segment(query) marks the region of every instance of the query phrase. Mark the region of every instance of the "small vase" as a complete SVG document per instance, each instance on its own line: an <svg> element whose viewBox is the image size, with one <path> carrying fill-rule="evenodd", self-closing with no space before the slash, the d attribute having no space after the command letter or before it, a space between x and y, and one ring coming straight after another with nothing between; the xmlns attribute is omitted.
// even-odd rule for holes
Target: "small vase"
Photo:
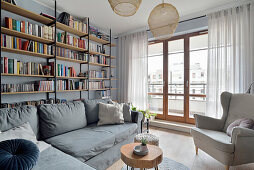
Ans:
<svg viewBox="0 0 254 170"><path fill-rule="evenodd" d="M147 152L148 149L147 145L142 145L141 143L140 148L141 152Z"/></svg>

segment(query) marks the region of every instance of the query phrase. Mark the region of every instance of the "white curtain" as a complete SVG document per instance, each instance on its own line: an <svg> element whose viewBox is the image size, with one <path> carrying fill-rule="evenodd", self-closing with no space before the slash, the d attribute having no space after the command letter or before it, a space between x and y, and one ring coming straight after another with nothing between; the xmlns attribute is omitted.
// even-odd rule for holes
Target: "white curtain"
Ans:
<svg viewBox="0 0 254 170"><path fill-rule="evenodd" d="M208 67L207 96L206 114L213 117L220 118L222 114L222 109L220 101L220 95L224 90L233 93L244 93L248 87L254 80L254 51L253 53L254 45L254 14L253 3L214 13L208 15L209 21L208 20L209 43Z"/></svg>
<svg viewBox="0 0 254 170"><path fill-rule="evenodd" d="M118 54L119 58L118 63L119 72L118 77L118 98L119 102L131 103L140 109L146 109L147 105L147 62L148 42L147 31L136 33L129 35L119 37L118 44Z"/></svg>

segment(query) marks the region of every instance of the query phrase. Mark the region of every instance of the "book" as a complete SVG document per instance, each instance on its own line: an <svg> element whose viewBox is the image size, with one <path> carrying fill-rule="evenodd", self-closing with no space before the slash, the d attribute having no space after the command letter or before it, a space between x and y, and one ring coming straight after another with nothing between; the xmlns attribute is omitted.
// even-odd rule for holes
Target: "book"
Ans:
<svg viewBox="0 0 254 170"><path fill-rule="evenodd" d="M18 74L18 70L17 72L18 68L17 63L17 59L14 59L13 68L13 72L14 74Z"/></svg>
<svg viewBox="0 0 254 170"><path fill-rule="evenodd" d="M12 59L8 59L8 73L10 74L14 74L14 69L13 66L14 68L13 63L14 65L14 60Z"/></svg>

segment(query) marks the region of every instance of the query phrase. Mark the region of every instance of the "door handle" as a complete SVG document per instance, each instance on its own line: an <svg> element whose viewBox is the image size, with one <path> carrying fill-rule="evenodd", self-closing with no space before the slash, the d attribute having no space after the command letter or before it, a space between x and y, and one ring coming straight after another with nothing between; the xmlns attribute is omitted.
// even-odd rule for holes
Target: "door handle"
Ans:
<svg viewBox="0 0 254 170"><path fill-rule="evenodd" d="M186 87L189 87L189 81L187 79L186 83Z"/></svg>

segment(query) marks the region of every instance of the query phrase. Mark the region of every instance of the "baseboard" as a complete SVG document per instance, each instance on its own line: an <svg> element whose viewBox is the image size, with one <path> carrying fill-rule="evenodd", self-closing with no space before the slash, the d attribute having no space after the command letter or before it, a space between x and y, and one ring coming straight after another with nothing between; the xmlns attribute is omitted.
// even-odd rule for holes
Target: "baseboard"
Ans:
<svg viewBox="0 0 254 170"><path fill-rule="evenodd" d="M194 125L190 124L188 124L176 122L161 120L152 120L154 121L150 121L150 125L156 127L163 128L167 129L174 130L187 133L190 133L190 129L193 127L195 127Z"/></svg>

